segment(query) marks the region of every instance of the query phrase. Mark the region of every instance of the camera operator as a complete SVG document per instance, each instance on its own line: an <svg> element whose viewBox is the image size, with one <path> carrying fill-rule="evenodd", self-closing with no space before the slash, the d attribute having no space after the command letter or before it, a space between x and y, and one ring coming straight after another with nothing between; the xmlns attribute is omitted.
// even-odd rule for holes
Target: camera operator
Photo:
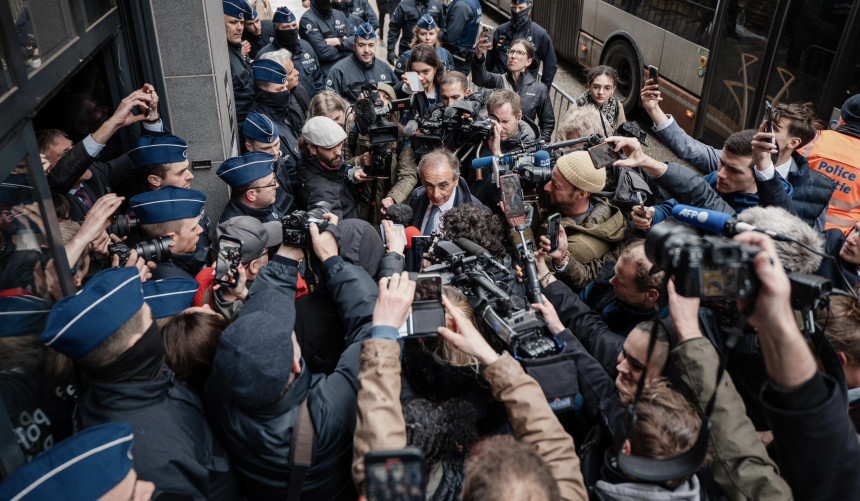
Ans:
<svg viewBox="0 0 860 501"><path fill-rule="evenodd" d="M332 212L341 219L358 218L357 199L354 184L349 181L347 175L347 166L343 157L343 144L346 138L346 132L331 119L323 116L317 116L307 120L302 130L302 135L299 139L299 147L302 153L302 167L299 171L298 179L302 186L297 192L301 198L299 206L305 208L311 207L320 201L332 204Z"/></svg>
<svg viewBox="0 0 860 501"><path fill-rule="evenodd" d="M693 171L673 162L662 163L644 153L640 142L634 138L614 136L605 140L616 145L615 152L623 151L628 158L614 161L614 167L640 167L655 180L656 184L675 197L654 207L636 208L633 212L633 222L638 229L645 230L667 218L676 204L681 203L723 212L734 215L750 207L759 206L767 207L772 206L783 208L793 213L790 196L792 189L790 184L777 174L772 165L767 169L762 169L756 162L754 156L767 156L776 148L765 140L773 134L761 132L744 131L730 135L726 141L722 154L719 170L701 178Z"/></svg>
<svg viewBox="0 0 860 501"><path fill-rule="evenodd" d="M240 157L235 157L225 160L219 167L216 173L231 189L230 200L223 210L219 223L240 215L252 216L262 222L278 221L287 213L286 209L292 206L292 196L281 189L273 170L275 157L269 153L259 152L250 152Z"/></svg>
<svg viewBox="0 0 860 501"><path fill-rule="evenodd" d="M480 207L486 207L470 193L467 183L460 175L460 163L447 149L439 148L421 158L418 168L421 185L412 193L409 203L413 210L412 225L421 230L421 235L429 235L441 229L442 216L450 209L470 202Z"/></svg>
<svg viewBox="0 0 860 501"><path fill-rule="evenodd" d="M360 96L362 84L379 82L394 85L397 79L390 65L376 57L377 41L376 32L369 23L362 23L355 31L354 51L352 55L336 63L328 72L327 87L348 100L350 103L354 103Z"/></svg>
<svg viewBox="0 0 860 501"><path fill-rule="evenodd" d="M403 129L399 119L399 112L390 114L391 123L397 124L398 140L387 145L393 155L387 160L389 168L387 172L377 172L378 179L368 178L368 173L374 173L373 162L380 163L380 159L374 159L370 138L366 135L360 135L356 126L350 134L350 151L356 155L355 164L349 172L350 179L355 183L360 183L359 189L363 203L358 206L360 217L374 225L378 225L386 211L393 204L406 202L418 183L418 169L412 145L402 137ZM394 89L386 84L377 84L378 89L376 93L383 106L390 105L396 98ZM375 197L371 200L371 194L375 192L370 184L376 182Z"/></svg>
<svg viewBox="0 0 860 501"><path fill-rule="evenodd" d="M564 119L559 125L556 130L554 141L559 142L587 137L593 134L603 134L603 130L600 113L594 106L588 106L578 107L565 115Z"/></svg>
<svg viewBox="0 0 860 501"><path fill-rule="evenodd" d="M535 49L532 43L524 39L516 39L508 52L507 68L504 74L491 73L487 71L485 52L489 47L491 43L486 36L482 36L475 50L476 57L472 61L473 81L477 86L496 89L506 89L516 92L522 99L521 109L525 117L538 123L540 127L540 138L550 142L555 125L555 118L547 87L542 83L536 80L535 76L529 71L529 67L534 61Z"/></svg>
<svg viewBox="0 0 860 501"><path fill-rule="evenodd" d="M299 263L304 255L303 249L282 245L270 263L261 270L238 317L222 334L214 361L213 370L205 389L207 414L231 455L245 491L260 499L285 498L289 488L299 483L304 499L355 499L348 468L355 425L357 381L361 343L371 335L371 317L378 292L376 284L361 268L345 263L337 254L336 215L325 214L329 223L322 233L313 222L307 229L314 254L321 262L327 290L335 303L347 328L346 347L332 375L310 373L293 332L296 309L294 304ZM313 461L302 478L293 477L294 467L290 459L294 444L287 437L309 433L304 426L313 426Z"/></svg>
<svg viewBox="0 0 860 501"><path fill-rule="evenodd" d="M131 198L129 204L140 222L140 232L148 240L161 239L153 243L164 251L169 251L171 257L167 261L159 263L153 274L153 280L175 276L193 278L200 269L188 265L188 255L195 250L201 233L200 218L206 197L204 193L194 190L165 186L159 190L147 192ZM169 243L164 242L163 237L169 237Z"/></svg>

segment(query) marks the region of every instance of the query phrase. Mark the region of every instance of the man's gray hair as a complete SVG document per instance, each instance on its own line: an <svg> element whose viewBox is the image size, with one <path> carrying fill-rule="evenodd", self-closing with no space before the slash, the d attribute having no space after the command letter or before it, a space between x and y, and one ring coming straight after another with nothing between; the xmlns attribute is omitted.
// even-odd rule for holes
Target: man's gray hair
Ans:
<svg viewBox="0 0 860 501"><path fill-rule="evenodd" d="M288 61L292 61L292 53L288 50L284 48L269 52L259 55L259 59L265 59L272 60L285 67L286 67L285 62Z"/></svg>
<svg viewBox="0 0 860 501"><path fill-rule="evenodd" d="M576 109L570 112L565 118L560 127L561 134L565 140L570 133L576 134L578 138L586 137L596 133L603 133L603 127L601 121L601 114L594 106L588 105Z"/></svg>
<svg viewBox="0 0 860 501"><path fill-rule="evenodd" d="M820 252L823 251L823 238L820 233L816 231L799 218L779 207L752 207L739 214L738 219L759 228L790 236L796 240ZM813 273L820 267L822 257L789 242L779 242L775 241L774 244L779 257L784 267L792 272L808 274Z"/></svg>
<svg viewBox="0 0 860 501"><path fill-rule="evenodd" d="M459 177L460 173L460 169L459 160L453 154L443 147L440 147L423 156L418 166L418 170L419 176L422 176L423 170L429 166L435 166L440 164L450 166L454 174L455 179Z"/></svg>

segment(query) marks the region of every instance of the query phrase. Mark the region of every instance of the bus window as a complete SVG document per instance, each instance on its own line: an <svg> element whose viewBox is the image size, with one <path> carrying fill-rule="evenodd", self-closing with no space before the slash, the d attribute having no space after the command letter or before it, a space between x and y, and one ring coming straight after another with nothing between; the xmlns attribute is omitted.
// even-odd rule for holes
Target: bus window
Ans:
<svg viewBox="0 0 860 501"><path fill-rule="evenodd" d="M604 0L604 2L614 6L685 39L706 47L709 36L709 28L713 21L717 0L700 0L693 2L678 0Z"/></svg>

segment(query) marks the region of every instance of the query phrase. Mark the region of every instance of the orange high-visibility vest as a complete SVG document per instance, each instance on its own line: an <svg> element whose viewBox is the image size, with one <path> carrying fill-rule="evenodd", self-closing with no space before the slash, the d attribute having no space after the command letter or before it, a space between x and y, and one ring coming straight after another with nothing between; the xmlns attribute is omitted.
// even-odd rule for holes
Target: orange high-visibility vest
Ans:
<svg viewBox="0 0 860 501"><path fill-rule="evenodd" d="M860 139L830 130L823 130L815 141L808 158L809 167L822 173L834 180L836 184L826 216L826 229L838 228L847 234L860 219Z"/></svg>

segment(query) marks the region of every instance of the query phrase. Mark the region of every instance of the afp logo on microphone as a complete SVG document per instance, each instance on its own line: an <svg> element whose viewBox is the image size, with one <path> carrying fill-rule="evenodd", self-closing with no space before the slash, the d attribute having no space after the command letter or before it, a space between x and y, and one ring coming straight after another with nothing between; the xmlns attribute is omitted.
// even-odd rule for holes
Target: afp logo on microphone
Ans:
<svg viewBox="0 0 860 501"><path fill-rule="evenodd" d="M681 210L677 215L684 218L694 219L701 223L705 223L708 219L709 214L705 211L699 211L691 209L686 208Z"/></svg>

